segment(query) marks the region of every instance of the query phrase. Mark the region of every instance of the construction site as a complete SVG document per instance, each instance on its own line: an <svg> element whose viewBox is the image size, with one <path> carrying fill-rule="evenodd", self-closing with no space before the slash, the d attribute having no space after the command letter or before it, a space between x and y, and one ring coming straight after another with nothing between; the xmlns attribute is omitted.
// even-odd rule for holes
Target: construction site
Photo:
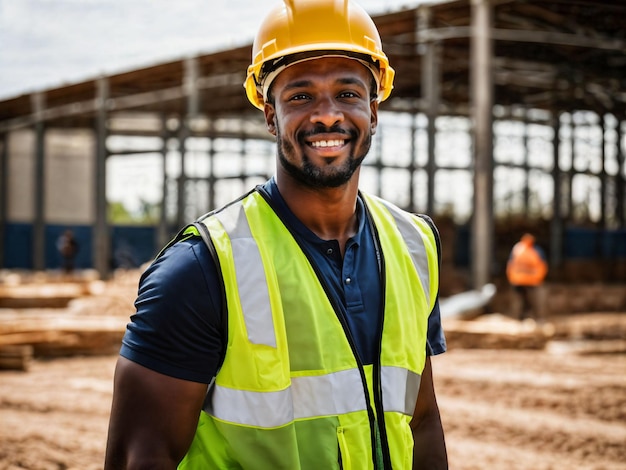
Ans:
<svg viewBox="0 0 626 470"><path fill-rule="evenodd" d="M433 358L433 372L451 469L553 469L626 470L626 7L621 1L457 0L424 4L373 16L396 76L392 97L381 105L378 131L361 174L362 188L407 210L431 215L439 230L442 244L440 299L448 352ZM272 177L276 150L260 113L247 102L242 86L252 44L87 80L0 101L0 469L102 469L115 364L143 270L181 227ZM511 248L524 233L532 233L548 256L543 318L520 321L511 314L511 290L504 273ZM109 198L111 167L118 162L147 161L156 166L157 182L150 188L159 199L134 212ZM70 229L81 246L71 270L63 270L56 240Z"/></svg>

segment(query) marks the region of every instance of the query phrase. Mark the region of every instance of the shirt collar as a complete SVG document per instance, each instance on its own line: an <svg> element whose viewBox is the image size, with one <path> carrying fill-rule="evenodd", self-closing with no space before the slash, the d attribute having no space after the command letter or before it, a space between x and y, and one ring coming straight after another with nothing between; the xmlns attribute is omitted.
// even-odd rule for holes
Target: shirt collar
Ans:
<svg viewBox="0 0 626 470"><path fill-rule="evenodd" d="M320 238L303 224L293 213L289 208L279 191L274 176L261 186L270 197L273 206L277 214L286 226L296 233L300 237L310 243L321 244L328 242ZM364 203L360 196L357 197L356 212L358 224L357 233L351 238L359 245L365 231L366 221Z"/></svg>

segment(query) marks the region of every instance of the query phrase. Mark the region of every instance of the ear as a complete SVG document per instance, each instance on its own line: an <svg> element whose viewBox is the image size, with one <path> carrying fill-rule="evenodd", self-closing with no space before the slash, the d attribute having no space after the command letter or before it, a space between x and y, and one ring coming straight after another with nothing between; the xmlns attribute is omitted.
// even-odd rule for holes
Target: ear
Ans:
<svg viewBox="0 0 626 470"><path fill-rule="evenodd" d="M374 99L370 100L370 106L371 114L370 121L371 133L373 136L376 132L378 120L378 109L379 103L377 99Z"/></svg>
<svg viewBox="0 0 626 470"><path fill-rule="evenodd" d="M276 121L275 123L276 115L274 105L266 102L264 105L264 112L266 124L266 127L269 133L276 136Z"/></svg>

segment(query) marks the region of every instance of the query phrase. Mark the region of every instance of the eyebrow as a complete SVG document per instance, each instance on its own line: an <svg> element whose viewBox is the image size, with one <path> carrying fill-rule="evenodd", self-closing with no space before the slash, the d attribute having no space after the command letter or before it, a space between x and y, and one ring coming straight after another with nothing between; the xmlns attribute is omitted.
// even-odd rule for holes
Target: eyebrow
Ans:
<svg viewBox="0 0 626 470"><path fill-rule="evenodd" d="M357 85L367 89L367 85L361 80L357 78L346 77L337 79L336 82L342 85ZM298 88L308 87L313 85L313 82L310 80L296 80L298 81L289 82L285 85L284 90L290 90Z"/></svg>

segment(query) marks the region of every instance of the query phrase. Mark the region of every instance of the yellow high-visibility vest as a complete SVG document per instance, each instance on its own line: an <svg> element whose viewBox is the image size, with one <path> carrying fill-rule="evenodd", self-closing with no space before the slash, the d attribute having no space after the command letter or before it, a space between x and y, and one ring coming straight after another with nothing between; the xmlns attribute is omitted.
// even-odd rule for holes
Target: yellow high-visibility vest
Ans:
<svg viewBox="0 0 626 470"><path fill-rule="evenodd" d="M333 305L313 267L286 227L257 190L203 220L216 250L225 288L228 311L228 342L224 361L210 389L192 446L178 468L191 469L317 470L322 469L412 469L413 439L409 423L413 415L425 360L428 317L435 303L438 290L438 258L435 235L426 221L372 196L362 195L377 233L382 256L383 316L380 358L375 364L364 365L359 362L345 321Z"/></svg>

